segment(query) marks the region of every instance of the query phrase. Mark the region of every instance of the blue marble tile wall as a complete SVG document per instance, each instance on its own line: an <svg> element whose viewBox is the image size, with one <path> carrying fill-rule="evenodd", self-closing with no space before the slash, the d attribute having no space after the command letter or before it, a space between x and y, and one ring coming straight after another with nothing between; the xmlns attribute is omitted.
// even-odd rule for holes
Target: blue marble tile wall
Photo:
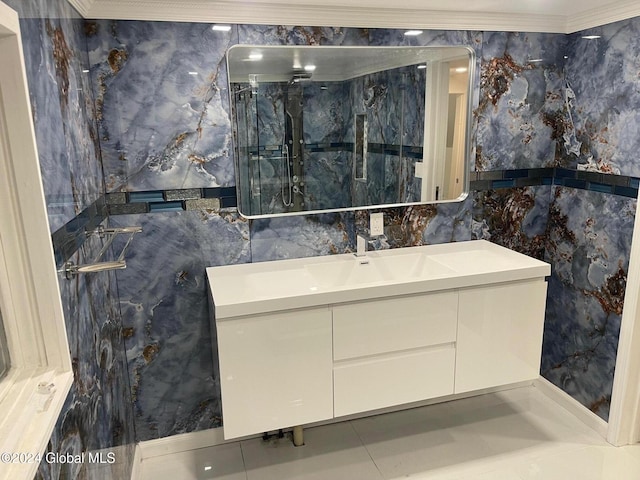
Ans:
<svg viewBox="0 0 640 480"><path fill-rule="evenodd" d="M212 32L207 24L96 21L89 23L89 55L95 73L100 137L109 191L229 186L234 184L232 133L223 52L232 44L423 45L469 45L476 51L478 71L473 103L476 107L472 127L474 170L502 175L504 170L553 167L576 168L585 149L584 128L599 124L606 116L581 119L596 90L580 87L580 78L593 72L571 59L573 36L529 33L428 31L418 38L408 39L398 30L237 25L228 33ZM118 273L139 441L221 425L217 373L207 346L210 337L202 276L205 266L349 252L354 250L356 229L366 226L367 212L332 214L245 221L233 211L203 211L113 218L115 222L143 224L146 233L137 239L132 251L137 267ZM591 362L562 362L582 343L562 337L571 330L589 331L591 317L602 327L601 302L578 302L574 313L557 311L552 300L570 292L594 300L576 279L556 272L566 270L565 257L555 255L557 231L562 230L562 218L554 212L573 208L568 218L582 218L585 227L601 221L592 206L599 205L633 216L635 203L632 199L550 185L527 186L474 192L462 203L386 209L387 236L372 247L387 248L484 238L553 262L554 273L549 288L550 305L545 336L544 375L605 418L611 370ZM614 225L621 233L607 241L602 233L576 241L571 267L594 283L588 292L607 291L620 302L622 292L614 287L617 272L577 259L586 252L600 252L602 257L624 258L630 240L629 221L623 214ZM597 344L605 352L598 358L615 358L616 319L606 325L606 340ZM181 377L182 365L188 365L188 375ZM569 193L578 200L561 202ZM188 70L200 73L186 77ZM625 104L621 111L632 112Z"/></svg>
<svg viewBox="0 0 640 480"><path fill-rule="evenodd" d="M137 236L128 254L127 269L118 273L118 282L122 314L125 321L125 334L137 434L140 441L219 426L221 421L219 379L216 373L208 315L207 285L205 279L205 267L248 262L252 259L249 244L249 223L234 212L210 212L206 210L184 212L151 213L140 215L125 215L112 217L113 224L118 226L141 225L144 232Z"/></svg>
<svg viewBox="0 0 640 480"><path fill-rule="evenodd" d="M417 39L406 39L401 31L329 28L298 28L239 25L228 34L212 33L208 25L143 22L82 22L65 1L6 1L21 13L26 60L51 227L55 231L104 194L99 156L103 157L107 191L233 186L235 179L224 53L231 44L470 45L476 50L479 75L474 94L474 168L480 172L556 166L611 174L637 176L637 89L638 18L595 29L602 37L590 43L577 36L491 32L427 32ZM215 357L208 317L204 271L205 266L352 252L356 229L366 226L367 211L247 221L234 210L202 210L112 217L112 225L142 224L145 234L135 239L127 271L117 273L121 297L115 298L115 276L109 273L60 283L74 365L75 383L49 444L50 451L73 452L121 446L121 455L109 478L126 478L130 470L135 421L139 441L218 426L222 423ZM601 416L607 418L635 206L635 199L562 186L544 185L474 192L462 203L386 209L387 236L372 247L387 248L485 238L552 262L543 357L543 374ZM82 467L41 465L38 478L83 478L90 474ZM100 242L92 238L72 258L79 264L91 258ZM85 31L95 90L95 113L85 70ZM125 337L129 374L125 365L121 338Z"/></svg>
<svg viewBox="0 0 640 480"><path fill-rule="evenodd" d="M633 153L637 151L638 103L637 55L639 51L638 18L567 36L555 36L540 44L525 39L526 50L513 44L513 34L487 35L484 54L479 123L477 169L482 170L555 166L579 171L572 180L555 179L566 186L513 188L504 190L477 192L474 213L474 237L487 239L544 259L553 265L549 284L541 374L604 419L608 418L636 202L635 198L584 190L582 178L594 178L597 173L605 175L594 181L625 185L626 179L618 175L634 176L638 174L637 161ZM602 36L598 40L586 40L582 36L595 33ZM506 125L498 119L508 116L517 120Z"/></svg>
<svg viewBox="0 0 640 480"><path fill-rule="evenodd" d="M51 233L55 231L97 200L102 194L98 144L94 118L94 107L84 31L84 22L75 11L63 0L48 2L44 0L7 0L6 3L20 14L26 64L40 164L44 173L42 177Z"/></svg>
<svg viewBox="0 0 640 480"><path fill-rule="evenodd" d="M477 135L475 169L480 172L551 167L556 165L563 138L557 131L558 127L550 118L563 120L567 117L564 99L564 54L566 47L566 37L562 35L530 33L485 32L483 41L480 83L480 101L475 114L477 118ZM544 260L550 191L549 187L521 187L474 192L473 238L488 240ZM496 178L502 179L501 171Z"/></svg>
<svg viewBox="0 0 640 480"><path fill-rule="evenodd" d="M304 191L306 208L312 210L327 208L341 208L351 201L352 183L351 161L353 149L353 107L350 97L349 82L327 82L323 84L313 83L301 84L304 90L303 129L306 146L304 152L305 191Z"/></svg>
<svg viewBox="0 0 640 480"><path fill-rule="evenodd" d="M543 348L542 374L604 419L608 418L630 250L636 207L636 199L583 190L554 186L550 208L545 258L554 266L550 279Z"/></svg>
<svg viewBox="0 0 640 480"><path fill-rule="evenodd" d="M83 19L64 0L6 0L7 4L19 13L26 67L50 227L52 232L75 218L77 214L96 203L104 193L94 114ZM74 454L105 449L116 454L116 462L101 472L104 478L128 479L132 468L135 437L128 376L115 274L83 276L70 281L60 278L60 288L74 376L72 387L47 446L49 452ZM50 479L98 478L89 464L49 464L43 461L35 478ZM91 238L70 257L75 264L90 262L102 246L99 238Z"/></svg>
<svg viewBox="0 0 640 480"><path fill-rule="evenodd" d="M634 219L637 203L635 199L557 187L553 194L546 256L555 265L550 284L553 294L549 296L543 359L543 375L569 393L604 419L608 419L620 323L623 305ZM565 102L568 120L562 129L564 144L559 160L562 166L588 172L599 172L612 179L622 175L637 177L640 173L640 162L637 155L640 144L640 81L638 77L638 56L640 52L640 17L570 35L567 46ZM598 35L596 39L584 39L585 35Z"/></svg>
<svg viewBox="0 0 640 480"><path fill-rule="evenodd" d="M299 28L239 25L227 33L213 32L207 24L96 21L89 23L89 53L96 83L100 139L109 191L229 186L234 184L229 97L223 58L226 50L231 44L378 44L403 45L416 40L407 40L400 31L326 28ZM281 218L247 222L234 211L199 211L112 218L112 222L143 224L144 231L132 244L130 267L117 274L124 321L138 440L147 440L221 425L217 372L213 364L203 271L206 266L350 252L355 249L356 214L350 213ZM393 210L393 237L378 248L471 239L471 200L458 204ZM434 45L470 45L479 51L482 35L477 32L426 32L421 42ZM183 375L184 365L188 365L188 375Z"/></svg>
<svg viewBox="0 0 640 480"><path fill-rule="evenodd" d="M225 60L226 49L234 43L229 34L212 31L209 24L98 21L87 23L87 39L95 87L101 149L108 192L123 188L130 191L228 186L235 185L231 138L232 139Z"/></svg>
<svg viewBox="0 0 640 480"><path fill-rule="evenodd" d="M484 34L480 85L481 97L477 111L478 123L476 162L476 170L484 171L555 166L558 143L563 141L562 135L558 133L558 127L552 119L566 117L566 104L564 100L564 88L565 84L563 68L566 36L553 34L492 32Z"/></svg>

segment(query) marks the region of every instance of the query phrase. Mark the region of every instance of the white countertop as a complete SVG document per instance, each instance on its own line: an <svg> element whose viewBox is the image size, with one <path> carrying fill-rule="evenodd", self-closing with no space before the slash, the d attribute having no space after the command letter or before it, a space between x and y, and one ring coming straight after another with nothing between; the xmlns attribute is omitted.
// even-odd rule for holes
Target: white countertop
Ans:
<svg viewBox="0 0 640 480"><path fill-rule="evenodd" d="M353 254L347 254L213 267L206 269L215 309L216 320L234 317L388 297L539 278L550 275L551 269L549 264L483 240L366 252L366 257L357 257Z"/></svg>

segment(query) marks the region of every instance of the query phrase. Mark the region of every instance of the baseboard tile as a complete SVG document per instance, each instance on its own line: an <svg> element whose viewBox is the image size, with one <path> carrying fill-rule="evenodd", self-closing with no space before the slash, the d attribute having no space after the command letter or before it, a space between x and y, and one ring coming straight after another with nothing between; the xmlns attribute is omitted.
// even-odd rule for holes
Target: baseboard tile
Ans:
<svg viewBox="0 0 640 480"><path fill-rule="evenodd" d="M153 457L172 454L224 444L236 442L247 439L260 437L261 435L237 438L230 440L225 440L222 427L209 429L200 431L181 434L140 442L139 445L142 460L148 459Z"/></svg>
<svg viewBox="0 0 640 480"><path fill-rule="evenodd" d="M140 444L136 444L134 453L133 464L130 480L141 480L141 473L142 473L141 469L142 455L141 451Z"/></svg>
<svg viewBox="0 0 640 480"><path fill-rule="evenodd" d="M140 442L137 447L136 454L140 452L140 461L154 457L178 453L198 449L255 438L261 438L261 434L225 440L222 427L181 434ZM523 387L532 385L531 380L514 384L486 389L443 397L371 411L335 418L306 425L305 428L310 428L348 421L366 417L426 406L439 403ZM133 476L131 480L136 480Z"/></svg>
<svg viewBox="0 0 640 480"><path fill-rule="evenodd" d="M543 377L540 377L532 383L538 390L577 418L604 438L607 439L608 423L572 397L561 389Z"/></svg>
<svg viewBox="0 0 640 480"><path fill-rule="evenodd" d="M524 382L517 384L494 388L425 401L412 404L342 417L305 426L312 427L352 420L359 418L413 408L490 393L532 385L549 398L576 417L606 439L608 426L606 422L563 391L544 378L540 377L532 382ZM146 459L159 456L172 454L255 438L260 438L259 434L225 441L222 427L182 434L141 442L137 444L131 480L139 480L140 465Z"/></svg>

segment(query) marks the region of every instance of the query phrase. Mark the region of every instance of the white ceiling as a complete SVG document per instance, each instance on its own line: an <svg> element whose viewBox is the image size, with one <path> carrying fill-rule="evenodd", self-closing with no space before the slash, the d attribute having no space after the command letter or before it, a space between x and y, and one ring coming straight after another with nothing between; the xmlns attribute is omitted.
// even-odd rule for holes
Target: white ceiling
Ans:
<svg viewBox="0 0 640 480"><path fill-rule="evenodd" d="M560 33L569 33L633 17L640 16L640 0L405 0L393 2L386 0L146 0L68 0L86 18L233 23L349 27L414 28L459 30L530 31Z"/></svg>

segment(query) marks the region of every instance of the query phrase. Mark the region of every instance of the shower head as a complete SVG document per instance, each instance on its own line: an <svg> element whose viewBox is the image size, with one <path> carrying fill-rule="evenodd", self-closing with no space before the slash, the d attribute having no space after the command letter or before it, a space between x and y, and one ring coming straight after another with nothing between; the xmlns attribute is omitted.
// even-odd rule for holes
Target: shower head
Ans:
<svg viewBox="0 0 640 480"><path fill-rule="evenodd" d="M310 81L312 76L313 75L309 72L294 72L291 77L289 81L288 85L292 85L305 81Z"/></svg>

